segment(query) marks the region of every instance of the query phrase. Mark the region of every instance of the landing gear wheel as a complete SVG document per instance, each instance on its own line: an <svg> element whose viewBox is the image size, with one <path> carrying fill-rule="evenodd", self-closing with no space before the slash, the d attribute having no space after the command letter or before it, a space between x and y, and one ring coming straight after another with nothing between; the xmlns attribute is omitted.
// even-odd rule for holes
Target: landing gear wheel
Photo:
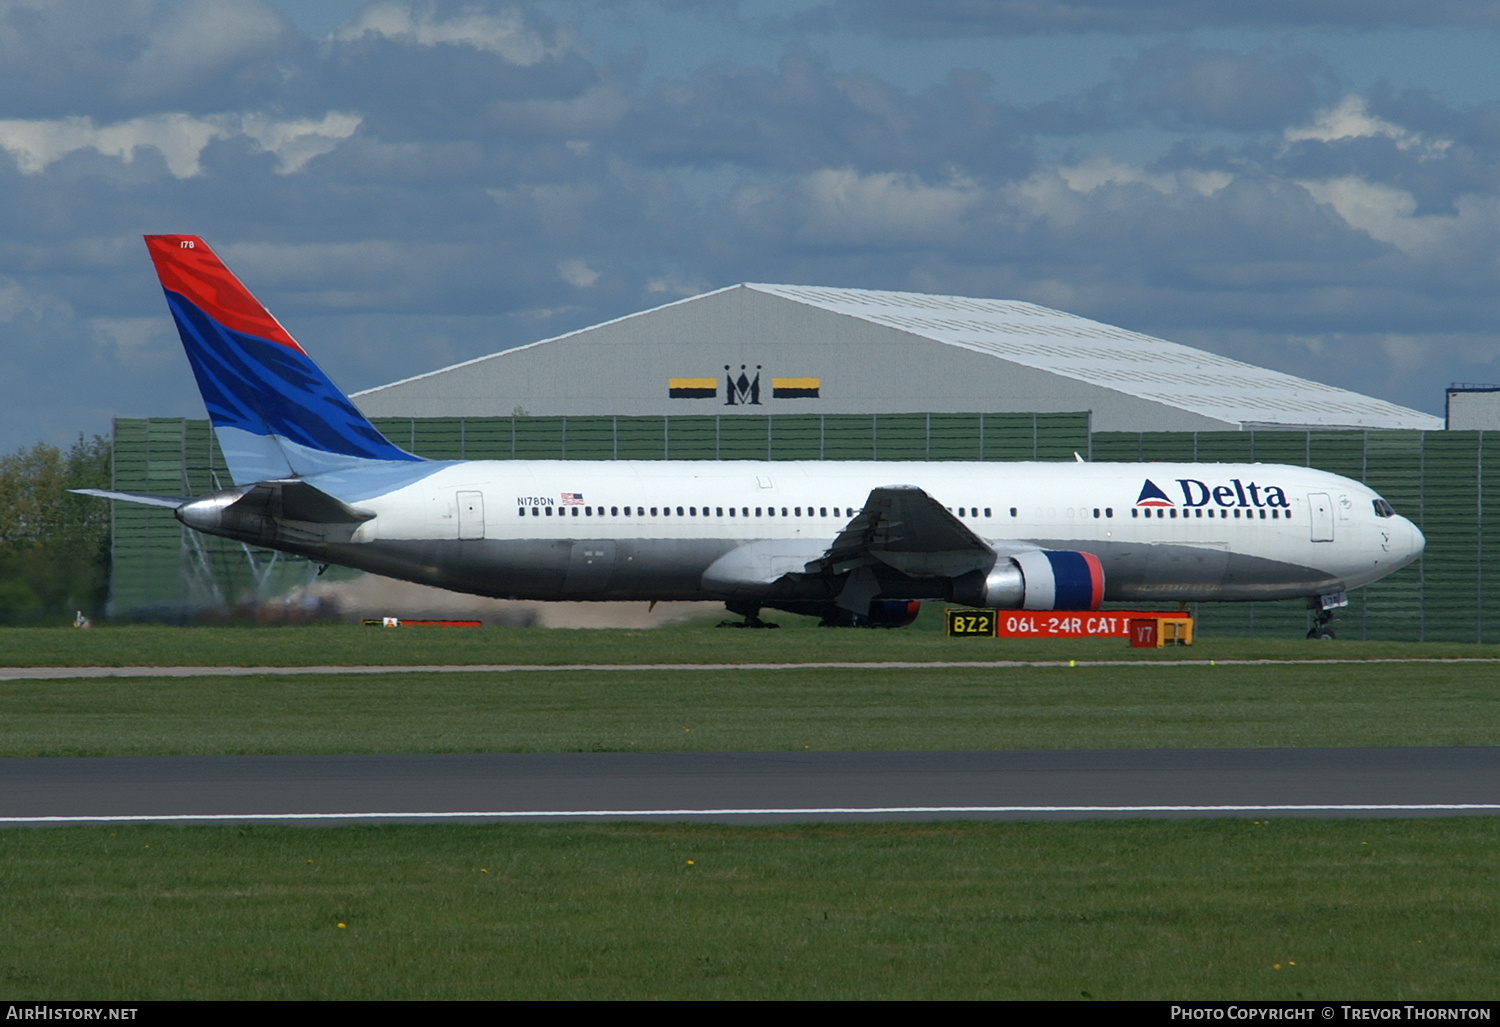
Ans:
<svg viewBox="0 0 1500 1027"><path fill-rule="evenodd" d="M1320 610L1316 613L1314 625L1308 632L1306 637L1310 639L1331 640L1335 638L1335 633L1331 625L1334 619L1334 612L1331 608L1327 610Z"/></svg>
<svg viewBox="0 0 1500 1027"><path fill-rule="evenodd" d="M721 621L716 627L755 629L776 629L781 626L776 623L761 620L759 616L761 607L737 603L726 603L726 608L728 612L741 615L744 621Z"/></svg>

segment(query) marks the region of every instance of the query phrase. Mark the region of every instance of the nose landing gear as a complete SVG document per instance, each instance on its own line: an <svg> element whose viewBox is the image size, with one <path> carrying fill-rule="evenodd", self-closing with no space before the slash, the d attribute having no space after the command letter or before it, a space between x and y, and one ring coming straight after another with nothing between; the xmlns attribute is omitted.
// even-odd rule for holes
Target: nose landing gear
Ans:
<svg viewBox="0 0 1500 1027"><path fill-rule="evenodd" d="M1308 605L1316 611L1313 626L1307 633L1308 639L1321 639L1330 640L1336 638L1332 626L1337 610L1348 605L1349 601L1346 591L1312 598Z"/></svg>
<svg viewBox="0 0 1500 1027"><path fill-rule="evenodd" d="M1308 632L1306 637L1310 639L1319 639L1330 640L1336 638L1335 633L1331 625L1335 618L1334 611L1331 609L1318 611L1315 616L1314 625Z"/></svg>

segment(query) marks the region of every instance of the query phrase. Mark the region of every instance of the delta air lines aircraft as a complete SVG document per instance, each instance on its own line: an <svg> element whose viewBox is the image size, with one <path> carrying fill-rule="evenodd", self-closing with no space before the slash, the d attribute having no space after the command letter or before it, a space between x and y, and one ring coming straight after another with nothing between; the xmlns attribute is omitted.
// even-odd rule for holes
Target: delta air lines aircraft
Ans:
<svg viewBox="0 0 1500 1027"><path fill-rule="evenodd" d="M308 558L466 593L534 600L718 600L754 626L763 607L815 615L828 624L898 626L911 621L921 600L1032 610L1091 610L1106 600L1147 603L1308 598L1320 612L1314 634L1332 635L1326 624L1349 590L1374 582L1419 557L1423 534L1376 493L1355 481L1310 468L1261 464L506 461L429 461L405 452L383 437L200 238L163 234L145 238L235 486L189 498L90 489L93 495L167 507L189 528Z"/></svg>

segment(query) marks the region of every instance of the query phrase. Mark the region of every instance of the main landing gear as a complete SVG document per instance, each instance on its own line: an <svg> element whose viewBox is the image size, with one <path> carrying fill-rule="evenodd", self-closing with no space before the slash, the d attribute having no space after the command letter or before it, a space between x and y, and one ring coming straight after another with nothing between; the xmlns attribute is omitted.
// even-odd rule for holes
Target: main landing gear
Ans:
<svg viewBox="0 0 1500 1027"><path fill-rule="evenodd" d="M761 620L759 614L761 609L759 605L730 602L725 602L728 612L742 616L745 620L741 621L724 620L718 623L717 627L726 628L778 629L780 625L776 623Z"/></svg>

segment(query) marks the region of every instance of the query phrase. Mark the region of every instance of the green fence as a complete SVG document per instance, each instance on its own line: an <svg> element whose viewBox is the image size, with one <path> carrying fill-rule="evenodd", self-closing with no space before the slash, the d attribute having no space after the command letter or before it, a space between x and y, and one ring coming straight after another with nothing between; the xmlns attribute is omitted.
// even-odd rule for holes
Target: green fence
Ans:
<svg viewBox="0 0 1500 1027"><path fill-rule="evenodd" d="M859 415L611 416L462 418L374 418L373 424L392 441L414 453L431 459L728 460L1064 460L1089 451L1088 413L918 414Z"/></svg>

